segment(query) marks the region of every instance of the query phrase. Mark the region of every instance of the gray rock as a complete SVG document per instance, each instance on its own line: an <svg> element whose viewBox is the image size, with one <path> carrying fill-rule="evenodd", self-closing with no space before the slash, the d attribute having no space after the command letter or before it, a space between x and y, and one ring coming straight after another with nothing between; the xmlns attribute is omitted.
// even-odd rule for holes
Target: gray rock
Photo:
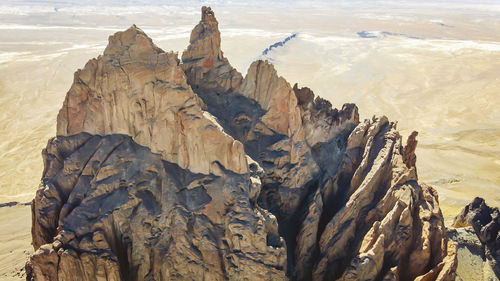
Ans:
<svg viewBox="0 0 500 281"><path fill-rule="evenodd" d="M273 216L249 201L250 179L248 174L242 175L221 168L221 176L196 174L164 160L157 154L151 153L149 148L138 145L128 136L121 135L95 136L82 133L68 137L58 137L50 141L45 154L46 168L42 180L42 185L33 201L33 242L36 252L31 256L29 264L29 279L38 280L242 280L251 275L253 280L285 280L284 270L286 259L286 250L277 233L277 223Z"/></svg>
<svg viewBox="0 0 500 281"><path fill-rule="evenodd" d="M499 280L493 271L492 265L485 256L483 245L477 236L473 228L470 225L469 227L459 228L450 228L447 233L450 240L457 243L457 254L458 264L456 272L457 276L456 281L497 281Z"/></svg>
<svg viewBox="0 0 500 281"><path fill-rule="evenodd" d="M455 218L453 224L455 228L467 227L469 234L471 229L473 230L482 246L481 254L481 258L485 259L490 266L496 276L497 280L500 276L500 212L498 208L492 208L487 205L484 199L477 197L476 196L471 203L464 207L461 211ZM468 245L467 239L459 241ZM487 279L483 280L489 280L490 276L489 274ZM471 238L468 234L466 238Z"/></svg>

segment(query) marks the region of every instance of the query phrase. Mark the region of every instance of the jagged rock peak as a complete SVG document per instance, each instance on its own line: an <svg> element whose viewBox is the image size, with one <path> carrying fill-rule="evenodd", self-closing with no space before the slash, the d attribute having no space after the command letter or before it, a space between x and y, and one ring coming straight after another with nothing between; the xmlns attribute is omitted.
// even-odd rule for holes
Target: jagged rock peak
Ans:
<svg viewBox="0 0 500 281"><path fill-rule="evenodd" d="M190 38L190 44L193 44L200 40L207 38L212 39L213 44L211 49L207 49L206 51L211 51L215 53L216 57L222 60L223 58L220 47L221 40L220 36L220 32L218 28L218 21L216 20L214 12L212 11L210 7L202 6L202 15L201 19L199 23L192 31Z"/></svg>
<svg viewBox="0 0 500 281"><path fill-rule="evenodd" d="M210 7L202 6L202 17L200 22L192 31L190 38L190 44L186 50L182 53L183 69L185 70L188 80L192 86L200 87L223 92L231 92L240 85L242 79L242 75L232 67L224 56L221 47L221 38L218 23L213 12Z"/></svg>
<svg viewBox="0 0 500 281"><path fill-rule="evenodd" d="M413 131L408 137L406 144L404 148L404 162L408 168L415 167L416 169L416 157L415 153L416 147L418 142L416 138L418 136L418 132L417 131Z"/></svg>
<svg viewBox="0 0 500 281"><path fill-rule="evenodd" d="M216 21L215 15L211 8L209 7L203 6L202 9L202 17L201 21L205 23L213 23L218 24L217 19Z"/></svg>
<svg viewBox="0 0 500 281"><path fill-rule="evenodd" d="M148 37L146 33L139 28L135 24L123 32L118 32L113 35L109 37L107 46L104 52L104 55L110 55L108 56L119 55L123 55L124 52L132 48L129 53L136 55L154 53L163 53L164 51L158 47L153 43L152 39Z"/></svg>
<svg viewBox="0 0 500 281"><path fill-rule="evenodd" d="M262 118L263 122L270 128L279 133L291 137L293 136L296 141L304 139L304 134L301 128L302 124L301 115L296 96L288 82L283 77L279 76L273 65L266 60L257 60L250 65L246 76L238 90L239 93L258 102L263 109L268 112Z"/></svg>
<svg viewBox="0 0 500 281"><path fill-rule="evenodd" d="M308 106L310 104L314 101L315 96L313 92L310 88L306 87L302 87L300 88L298 87L298 83L294 83L293 89L296 95L298 101L298 105L302 107L301 108L305 110Z"/></svg>
<svg viewBox="0 0 500 281"><path fill-rule="evenodd" d="M302 121L305 131L307 143L311 146L332 140L340 131L344 130L351 131L359 122L359 115L357 106L351 103L347 103L343 105L341 110L332 107L330 101L324 99L319 96L316 96L310 88L306 87L299 88L297 82L292 89L295 94L302 114Z"/></svg>
<svg viewBox="0 0 500 281"><path fill-rule="evenodd" d="M58 116L57 135L72 135L82 132L101 135L116 134L125 134L131 136L137 143L148 147L155 153L160 153L164 159L194 172L206 174L217 171L217 163L237 173L246 173L248 169L243 145L225 133L214 117L203 109L204 105L188 84L176 54L172 52L166 53L156 46L148 36L135 25L123 32L118 32L109 38L109 43L102 56L89 61L84 68L76 72L73 83Z"/></svg>

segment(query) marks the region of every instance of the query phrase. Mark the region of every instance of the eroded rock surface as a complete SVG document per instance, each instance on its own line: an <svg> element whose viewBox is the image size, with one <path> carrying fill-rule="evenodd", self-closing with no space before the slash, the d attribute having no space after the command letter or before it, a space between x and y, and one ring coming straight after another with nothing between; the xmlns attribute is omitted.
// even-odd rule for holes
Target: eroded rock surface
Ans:
<svg viewBox="0 0 500 281"><path fill-rule="evenodd" d="M450 231L453 233L458 232L460 228L468 227L473 229L482 246L481 255L480 255L491 268L496 276L497 280L500 278L500 212L498 208L492 208L487 205L484 199L477 197L476 196L471 203L464 207L460 213L455 218L452 226L459 229ZM459 246L463 247L467 245L471 239L463 239L459 242ZM495 277L495 276L489 277L486 274L484 280L488 280ZM455 240L461 239L462 236L458 235L454 235L453 237L459 237Z"/></svg>
<svg viewBox="0 0 500 281"><path fill-rule="evenodd" d="M42 178L42 186L33 202L33 243L36 251L31 258L31 276L36 280L242 280L251 275L253 280L285 280L283 269L286 265L286 255L284 245L278 236L276 222L272 215L250 202L249 196L252 180L249 174L242 175L220 168L219 176L197 174L162 159L160 155L152 153L149 148L138 145L128 136L115 134L104 137L83 133L67 137L58 137L50 140L44 155L46 169Z"/></svg>
<svg viewBox="0 0 500 281"><path fill-rule="evenodd" d="M221 40L220 33L218 29L218 23L212 10L208 7L202 7L202 18L199 24L195 26L190 37L190 44L187 50L182 54L183 68L186 74L193 85L202 85L203 87L216 90L220 92L229 92L240 86L242 79L242 75L228 63L227 57L225 58L221 49Z"/></svg>
<svg viewBox="0 0 500 281"><path fill-rule="evenodd" d="M154 153L160 153L164 159L197 173L210 173L212 164L217 161L229 169L238 173L247 173L246 155L242 144L224 133L211 115L202 109L203 103L192 91L187 81L176 54L172 52L167 53L158 48L146 34L134 25L126 31L117 33L109 38L109 44L100 58L90 60L83 69L77 71L72 85L57 118L57 134L66 136L84 132L101 135L114 134L124 134L132 136L137 143L151 148Z"/></svg>
<svg viewBox="0 0 500 281"><path fill-rule="evenodd" d="M457 257L458 265L456 271L456 281L495 281L499 280L494 273L489 261L485 256L484 246L483 245L477 236L473 228L470 225L469 227L453 228L448 228L448 233L449 241L457 244Z"/></svg>
<svg viewBox="0 0 500 281"><path fill-rule="evenodd" d="M115 34L102 56L89 62L83 70L79 70L58 117L58 137L50 140L44 154L45 167L40 188L33 202L33 241L36 251L27 266L30 280L394 280L455 280L456 244L448 242L436 190L418 182L416 170L416 133L412 134L404 146L395 125L384 116L360 121L355 104L345 104L339 111L306 87L292 86L266 60L252 63L245 78L231 66L221 51L221 38L214 12L203 6L201 22L194 28L181 64L175 54L162 52L137 26Z"/></svg>
<svg viewBox="0 0 500 281"><path fill-rule="evenodd" d="M442 269L446 263L444 259L447 255L447 239L441 212L438 205L437 194L431 187L417 184L414 166L408 170L403 161L401 139L393 123L389 123L385 117L366 121L354 129L348 140L346 153L341 163L340 173L324 186L324 194L328 193L333 203L322 206L335 206L336 202L340 208L331 216L319 237L318 257L312 272L313 280L374 280L382 277L388 280L412 280L426 274L431 270L436 271L435 277L423 280L453 280L452 274L443 274Z"/></svg>

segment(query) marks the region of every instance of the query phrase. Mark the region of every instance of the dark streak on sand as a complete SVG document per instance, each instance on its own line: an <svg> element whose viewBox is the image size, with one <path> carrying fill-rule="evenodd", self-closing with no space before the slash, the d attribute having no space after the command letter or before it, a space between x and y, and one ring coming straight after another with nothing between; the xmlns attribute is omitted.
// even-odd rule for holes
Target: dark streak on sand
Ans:
<svg viewBox="0 0 500 281"><path fill-rule="evenodd" d="M438 22L437 24L443 27L454 28L456 27L454 26L443 23Z"/></svg>
<svg viewBox="0 0 500 281"><path fill-rule="evenodd" d="M294 33L283 40L284 41L277 42L271 45L262 52L262 55L266 55L275 48L284 46L287 42L294 38L298 35L298 33Z"/></svg>
<svg viewBox="0 0 500 281"><path fill-rule="evenodd" d="M11 207L19 205L22 206L28 206L32 203L31 202L27 202L21 203L22 202L12 201L14 202L0 203L0 208L7 207Z"/></svg>
<svg viewBox="0 0 500 281"><path fill-rule="evenodd" d="M405 38L414 39L424 39L419 37L418 37L400 33L396 33L385 31L375 32L371 31L367 31L363 30L364 31L357 32L357 35L362 38L384 38L388 36L407 37Z"/></svg>

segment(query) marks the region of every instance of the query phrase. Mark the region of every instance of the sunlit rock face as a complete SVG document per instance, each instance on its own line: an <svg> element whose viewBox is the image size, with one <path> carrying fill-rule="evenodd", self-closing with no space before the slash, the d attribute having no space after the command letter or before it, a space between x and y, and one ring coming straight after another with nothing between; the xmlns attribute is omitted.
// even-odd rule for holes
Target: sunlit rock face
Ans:
<svg viewBox="0 0 500 281"><path fill-rule="evenodd" d="M202 20L192 32L189 45L179 61L175 54L162 51L136 26L111 36L104 54L76 72L74 81L58 117L57 137L50 140L43 153L45 167L41 185L32 204L33 216L32 236L35 251L27 265L28 279L35 280L411 280L454 280L456 264L456 245L448 242L436 190L418 182L415 163L416 133L411 135L405 146L395 124L384 116L360 121L355 104L345 104L339 111L307 88L292 87L267 61L255 61L250 67L244 79L222 55L217 21L211 8L202 7Z"/></svg>
<svg viewBox="0 0 500 281"><path fill-rule="evenodd" d="M225 92L232 91L240 85L242 80L242 75L228 63L227 57L225 58L221 49L221 39L217 21L213 12L208 6L202 9L202 18L200 22L192 31L190 38L190 44L187 50L182 54L183 68L192 85L201 85L205 88L213 89L219 92Z"/></svg>
<svg viewBox="0 0 500 281"><path fill-rule="evenodd" d="M193 92L188 84L176 54L171 52L167 53L158 48L144 32L133 25L126 31L117 33L109 38L109 43L102 56L87 63L84 68L76 72L73 84L67 95L63 106L58 115L57 134L66 136L84 132L101 135L114 134L128 134L139 144L151 148L152 152L161 154L164 159L197 173L210 173L212 164L217 162L237 173L244 173L248 171L244 149L240 143L224 133L212 116L202 109L203 104Z"/></svg>

